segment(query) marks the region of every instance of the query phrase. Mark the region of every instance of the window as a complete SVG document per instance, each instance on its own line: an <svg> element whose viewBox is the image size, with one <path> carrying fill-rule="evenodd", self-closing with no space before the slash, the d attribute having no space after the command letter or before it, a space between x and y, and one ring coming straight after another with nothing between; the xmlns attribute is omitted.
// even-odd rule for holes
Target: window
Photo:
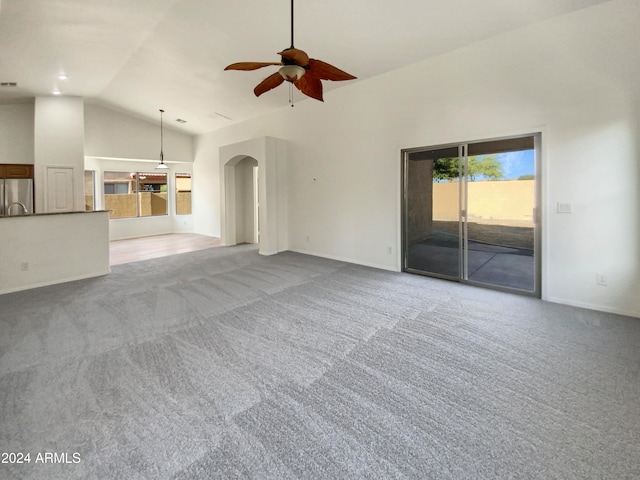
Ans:
<svg viewBox="0 0 640 480"><path fill-rule="evenodd" d="M122 183L105 184L105 193L108 194L125 194L129 193L129 188L128 184Z"/></svg>
<svg viewBox="0 0 640 480"><path fill-rule="evenodd" d="M90 170L84 171L84 189L85 207L85 211L91 211L95 210L95 172Z"/></svg>
<svg viewBox="0 0 640 480"><path fill-rule="evenodd" d="M138 216L149 216L168 215L167 204L167 173L138 173Z"/></svg>
<svg viewBox="0 0 640 480"><path fill-rule="evenodd" d="M110 218L124 218L167 215L167 173L123 172L104 172L104 209L111 210Z"/></svg>
<svg viewBox="0 0 640 480"><path fill-rule="evenodd" d="M105 210L110 210L110 218L124 218L137 216L137 207L135 187L135 173L115 172L104 172L104 206Z"/></svg>
<svg viewBox="0 0 640 480"><path fill-rule="evenodd" d="M188 215L192 213L191 200L191 173L175 173L176 197L176 214L181 215Z"/></svg>

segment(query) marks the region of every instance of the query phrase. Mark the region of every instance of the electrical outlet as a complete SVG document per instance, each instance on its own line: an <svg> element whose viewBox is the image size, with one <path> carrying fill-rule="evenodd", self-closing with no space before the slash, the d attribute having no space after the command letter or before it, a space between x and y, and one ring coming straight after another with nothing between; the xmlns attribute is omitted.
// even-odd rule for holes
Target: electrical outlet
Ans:
<svg viewBox="0 0 640 480"><path fill-rule="evenodd" d="M29 263L27 262L22 262L21 265L21 271L23 271L24 272L29 270Z"/></svg>
<svg viewBox="0 0 640 480"><path fill-rule="evenodd" d="M306 237L306 241L309 242L310 241L310 237L308 234Z"/></svg>
<svg viewBox="0 0 640 480"><path fill-rule="evenodd" d="M387 252L388 254L392 254L392 247L390 246L387 247Z"/></svg>
<svg viewBox="0 0 640 480"><path fill-rule="evenodd" d="M596 276L596 284L602 286L606 286L608 285L608 281L607 277L603 274L597 273Z"/></svg>

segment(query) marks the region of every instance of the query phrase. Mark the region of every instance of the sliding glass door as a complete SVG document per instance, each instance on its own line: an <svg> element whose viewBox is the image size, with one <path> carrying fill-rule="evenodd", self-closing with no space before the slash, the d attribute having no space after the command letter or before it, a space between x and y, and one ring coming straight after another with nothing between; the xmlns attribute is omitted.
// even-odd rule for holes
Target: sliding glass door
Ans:
<svg viewBox="0 0 640 480"><path fill-rule="evenodd" d="M516 291L539 296L539 249L537 221L537 193L536 172L539 135L437 147L403 150L403 267L405 271Z"/></svg>
<svg viewBox="0 0 640 480"><path fill-rule="evenodd" d="M460 222L460 209L461 195L460 178L462 173L461 148L457 146L428 150L423 150L407 153L405 157L405 270L423 272L447 278L459 278L462 271L461 255L462 249L462 230ZM439 183L446 177L447 183Z"/></svg>

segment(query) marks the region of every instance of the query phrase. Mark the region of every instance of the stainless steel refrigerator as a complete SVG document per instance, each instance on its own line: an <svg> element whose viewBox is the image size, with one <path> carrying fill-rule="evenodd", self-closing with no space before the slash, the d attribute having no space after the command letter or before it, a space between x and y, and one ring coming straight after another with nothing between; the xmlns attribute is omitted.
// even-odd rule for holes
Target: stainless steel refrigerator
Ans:
<svg viewBox="0 0 640 480"><path fill-rule="evenodd" d="M0 216L22 215L34 213L33 206L33 179L24 179L0 179Z"/></svg>

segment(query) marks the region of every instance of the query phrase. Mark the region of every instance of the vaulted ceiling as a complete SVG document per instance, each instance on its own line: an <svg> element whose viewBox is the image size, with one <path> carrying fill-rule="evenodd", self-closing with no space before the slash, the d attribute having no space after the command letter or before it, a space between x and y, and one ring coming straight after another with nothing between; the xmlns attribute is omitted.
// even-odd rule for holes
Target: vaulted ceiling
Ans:
<svg viewBox="0 0 640 480"><path fill-rule="evenodd" d="M171 126L192 134L204 133L288 105L289 90L283 86L256 98L252 90L263 78L276 71L275 67L248 72L224 71L225 65L240 61L279 61L277 52L290 46L290 0L0 0L0 82L18 85L0 87L0 104L23 102L38 96L51 95L55 88L63 95L83 96L85 100L156 122L159 108L166 110L165 119ZM325 82L325 92L393 70L535 22L611 0L398 0L392 1L350 0L298 0L295 5L295 46L358 77L350 82ZM307 97L296 91L293 100L300 101ZM177 118L187 120L184 124L174 123ZM68 74L68 79L58 79L61 73Z"/></svg>

